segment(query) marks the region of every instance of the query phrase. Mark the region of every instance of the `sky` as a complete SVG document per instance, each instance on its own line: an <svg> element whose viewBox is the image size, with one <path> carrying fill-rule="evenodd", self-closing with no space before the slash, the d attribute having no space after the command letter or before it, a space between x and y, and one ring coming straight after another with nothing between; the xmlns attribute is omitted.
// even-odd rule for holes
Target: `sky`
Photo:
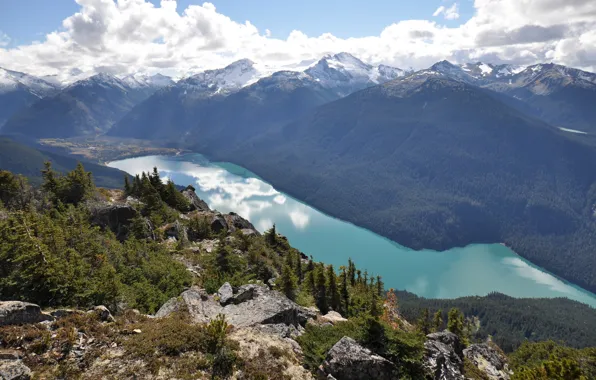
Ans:
<svg viewBox="0 0 596 380"><path fill-rule="evenodd" d="M65 75L77 71L123 74L138 72L179 74L226 66L235 60L246 58L273 67L282 67L305 60L317 59L325 54L346 51L371 64L386 64L406 69L422 69L444 59L457 63L482 61L492 63L532 64L542 62L554 62L591 71L596 71L596 0L415 0L333 0L214 0L207 2L186 0L0 0L0 67L41 75Z"/></svg>

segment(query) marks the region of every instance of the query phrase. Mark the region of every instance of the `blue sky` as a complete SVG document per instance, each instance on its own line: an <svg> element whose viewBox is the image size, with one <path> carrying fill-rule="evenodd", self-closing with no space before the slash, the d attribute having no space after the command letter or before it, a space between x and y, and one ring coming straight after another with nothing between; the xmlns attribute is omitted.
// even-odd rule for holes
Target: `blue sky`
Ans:
<svg viewBox="0 0 596 380"><path fill-rule="evenodd" d="M310 36L316 36L328 32L338 37L344 38L377 35L388 25L402 20L417 19L432 19L449 26L456 26L470 18L473 12L472 0L458 1L460 18L456 20L445 20L441 17L431 16L439 6L454 3L443 0L370 0L366 2L359 0L344 0L340 1L322 0L304 0L293 2L282 0L212 0L219 12L238 22L249 21L262 31L269 29L275 38L286 38L293 29L300 30ZM78 11L80 7L74 0L0 0L0 30L11 38L10 47L26 44L38 40L43 40L46 34L60 28L62 20ZM182 12L188 5L204 3L196 0L178 0L178 11ZM150 0L159 7L160 0Z"/></svg>

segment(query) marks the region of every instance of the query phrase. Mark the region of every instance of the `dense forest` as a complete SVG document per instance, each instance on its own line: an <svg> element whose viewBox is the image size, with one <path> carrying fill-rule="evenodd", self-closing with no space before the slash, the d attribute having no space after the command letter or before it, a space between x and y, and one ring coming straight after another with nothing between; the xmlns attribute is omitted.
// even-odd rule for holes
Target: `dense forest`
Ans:
<svg viewBox="0 0 596 380"><path fill-rule="evenodd" d="M416 320L428 310L428 315L433 315L440 310L445 318L448 310L455 307L462 311L467 318L478 322L471 333L472 340L484 340L490 336L503 350L510 352L514 350L527 340L533 342L547 340L562 342L573 347L580 348L596 346L596 309L586 305L565 298L549 299L536 299L532 298L520 299L511 297L498 293L493 293L484 297L474 296L451 299L426 299L405 291L395 291L399 302L399 310L407 320Z"/></svg>

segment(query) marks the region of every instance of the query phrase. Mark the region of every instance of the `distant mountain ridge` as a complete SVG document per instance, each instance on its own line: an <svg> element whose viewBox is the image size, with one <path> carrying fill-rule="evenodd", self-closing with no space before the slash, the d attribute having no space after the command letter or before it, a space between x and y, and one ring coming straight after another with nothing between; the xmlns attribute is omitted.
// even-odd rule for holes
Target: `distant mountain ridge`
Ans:
<svg viewBox="0 0 596 380"><path fill-rule="evenodd" d="M105 133L109 128L137 104L146 99L158 89L172 83L160 77L152 83L148 77L146 82L128 79L120 79L112 75L101 73L76 82L63 89L54 95L43 98L35 102L30 106L19 110L8 119L2 128L2 132L6 134L20 134L35 138L72 137Z"/></svg>

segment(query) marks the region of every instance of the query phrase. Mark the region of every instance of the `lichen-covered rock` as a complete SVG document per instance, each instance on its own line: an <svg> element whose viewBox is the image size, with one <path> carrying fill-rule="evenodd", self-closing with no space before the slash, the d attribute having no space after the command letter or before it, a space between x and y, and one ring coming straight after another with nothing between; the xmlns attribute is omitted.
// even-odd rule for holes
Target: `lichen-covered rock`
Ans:
<svg viewBox="0 0 596 380"><path fill-rule="evenodd" d="M196 195L195 188L189 185L185 189L181 191L182 194L186 199L189 203L189 211L193 211L197 210L202 211L210 211L210 209L206 202L202 200Z"/></svg>
<svg viewBox="0 0 596 380"><path fill-rule="evenodd" d="M223 306L227 305L233 296L233 289L231 285L227 282L220 287L220 288L217 293L219 300L220 304Z"/></svg>
<svg viewBox="0 0 596 380"><path fill-rule="evenodd" d="M26 366L25 366L21 360L0 360L0 379L5 380L29 380L32 374L31 370Z"/></svg>
<svg viewBox="0 0 596 380"><path fill-rule="evenodd" d="M166 227L164 231L165 235L169 238L172 237L178 240L188 240L187 228L178 220L177 220L173 223L172 223Z"/></svg>
<svg viewBox="0 0 596 380"><path fill-rule="evenodd" d="M334 324L347 321L347 319L337 312L333 311L329 311L326 315L320 317L320 318L322 322L328 322L332 324Z"/></svg>
<svg viewBox="0 0 596 380"><path fill-rule="evenodd" d="M363 347L350 337L344 337L334 345L328 353L325 361L321 366L320 370L326 375L330 375L337 379L348 380L363 380L368 379L387 380L398 379L397 369L393 363L382 357L374 354L369 350Z"/></svg>
<svg viewBox="0 0 596 380"><path fill-rule="evenodd" d="M477 367L486 374L490 380L510 380L510 374L507 362L507 358L500 352L487 344L474 344L463 350L464 356L472 362Z"/></svg>
<svg viewBox="0 0 596 380"><path fill-rule="evenodd" d="M448 331L443 331L427 335L427 340L425 343L425 366L432 379L439 380L463 380L463 351L464 347L458 336Z"/></svg>
<svg viewBox="0 0 596 380"><path fill-rule="evenodd" d="M43 313L38 305L19 301L5 301L0 303L0 326L7 325L12 325L36 323L55 319L50 315Z"/></svg>
<svg viewBox="0 0 596 380"><path fill-rule="evenodd" d="M207 322L213 319L219 314L224 314L228 322L237 327L244 327L262 324L282 324L298 326L304 326L308 320L317 316L311 310L301 307L277 291L272 291L266 286L250 284L240 287L237 294L230 298L227 305L223 306L211 296L198 287L194 287L182 293L180 298L170 300L160 308L156 316L163 317L179 309L181 305L185 305L194 321L200 323Z"/></svg>

